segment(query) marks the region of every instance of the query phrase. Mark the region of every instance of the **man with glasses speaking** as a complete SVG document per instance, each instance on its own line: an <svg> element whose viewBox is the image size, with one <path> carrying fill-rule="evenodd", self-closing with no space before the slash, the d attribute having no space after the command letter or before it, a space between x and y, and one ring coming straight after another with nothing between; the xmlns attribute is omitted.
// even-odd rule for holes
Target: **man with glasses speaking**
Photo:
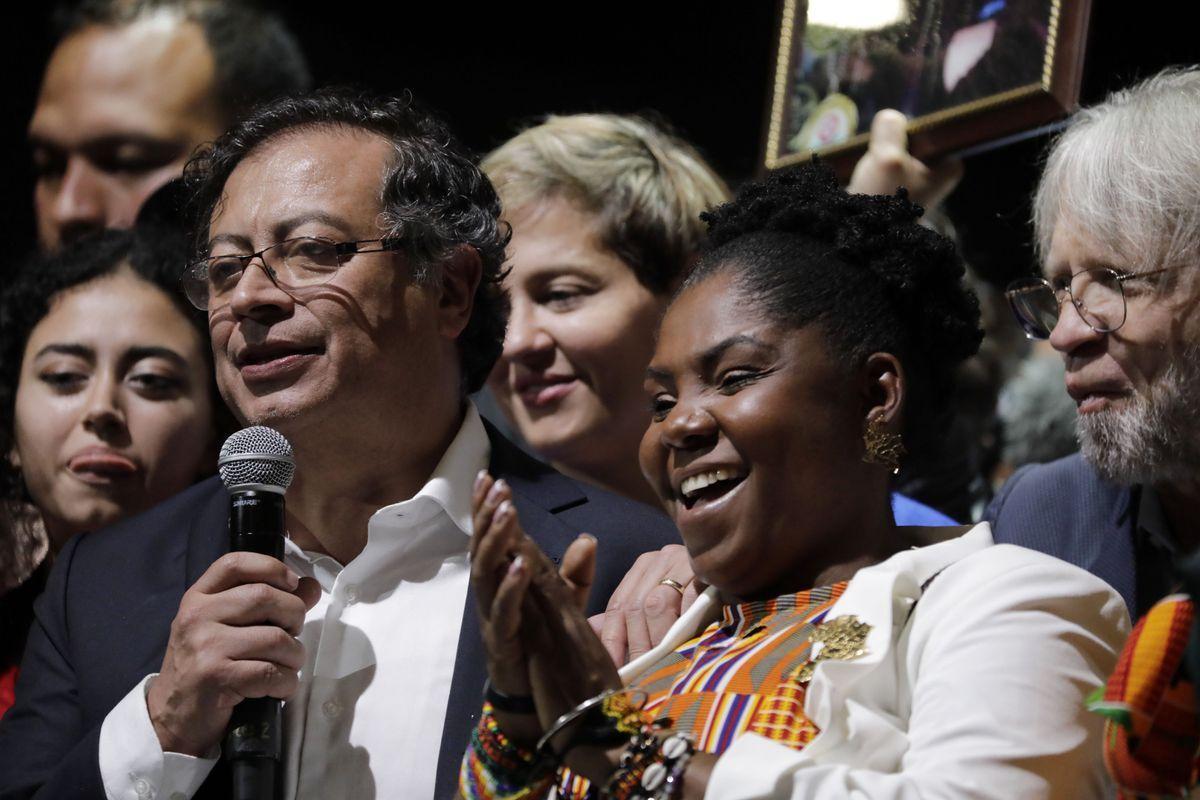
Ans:
<svg viewBox="0 0 1200 800"><path fill-rule="evenodd" d="M298 469L286 497L287 539L283 562L255 553L229 553L229 497L219 480L209 480L139 517L72 541L56 562L30 638L14 707L0 724L0 797L229 798L230 773L218 756L232 707L245 697L285 698L282 798L417 798L454 796L460 762L484 692L484 657L467 579L473 486L484 468L511 487L515 509L531 536L582 585L594 558L593 611L599 610L638 554L678 540L667 518L652 510L568 479L525 455L483 422L466 396L480 387L502 346L508 303L499 285L507 235L493 188L440 122L407 100L329 91L269 104L235 126L187 167L197 209L199 256L183 276L186 295L208 314L218 381L223 397L244 424L272 426L290 440ZM532 702L488 692L492 704Z"/></svg>
<svg viewBox="0 0 1200 800"><path fill-rule="evenodd" d="M1126 600L1135 619L1181 584L1177 566L1200 541L1200 283L1200 70L1169 70L1078 114L1052 149L1035 198L1035 226L1045 277L1020 280L1009 287L1008 298L1028 337L1047 340L1066 360L1066 389L1078 405L1081 454L1016 472L987 511L997 540L1032 547L1081 565L1109 582Z"/></svg>

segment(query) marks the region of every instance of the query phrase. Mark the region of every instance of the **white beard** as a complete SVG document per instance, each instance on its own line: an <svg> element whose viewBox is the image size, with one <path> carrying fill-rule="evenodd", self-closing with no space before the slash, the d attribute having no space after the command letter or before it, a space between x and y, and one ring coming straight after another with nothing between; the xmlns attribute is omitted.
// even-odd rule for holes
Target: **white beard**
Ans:
<svg viewBox="0 0 1200 800"><path fill-rule="evenodd" d="M1200 347L1188 349L1181 358L1173 361L1151 385L1147 394L1135 393L1123 407L1079 415L1077 433L1082 455L1106 479L1121 485L1192 482L1200 478Z"/></svg>

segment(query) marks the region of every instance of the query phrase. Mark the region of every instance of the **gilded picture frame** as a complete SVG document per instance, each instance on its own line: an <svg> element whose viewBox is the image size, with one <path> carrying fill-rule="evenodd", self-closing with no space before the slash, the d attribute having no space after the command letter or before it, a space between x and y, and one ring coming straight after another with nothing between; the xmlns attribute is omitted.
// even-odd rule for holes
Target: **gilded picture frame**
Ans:
<svg viewBox="0 0 1200 800"><path fill-rule="evenodd" d="M1064 117L1077 108L1090 0L780 0L772 87L769 94L759 168L767 172L806 161L815 152L845 173L867 144L871 118L881 108L897 108L908 115L909 149L924 161L968 148L977 149Z"/></svg>

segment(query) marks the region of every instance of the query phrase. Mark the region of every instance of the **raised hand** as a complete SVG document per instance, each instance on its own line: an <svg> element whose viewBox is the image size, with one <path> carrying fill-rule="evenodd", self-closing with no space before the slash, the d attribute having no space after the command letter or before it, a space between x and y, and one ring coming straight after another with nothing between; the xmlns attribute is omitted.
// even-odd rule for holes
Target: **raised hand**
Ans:
<svg viewBox="0 0 1200 800"><path fill-rule="evenodd" d="M506 695L528 696L530 692L527 663L520 635L523 603L530 576L529 565L519 552L524 535L517 523L510 490L503 481L496 481L485 472L481 472L475 482L472 499L473 517L473 533L470 544L471 576L483 638L488 657L488 673L493 688Z"/></svg>
<svg viewBox="0 0 1200 800"><path fill-rule="evenodd" d="M239 552L227 554L213 563L184 596L174 620L160 672L152 682L146 699L150 717L163 750L203 757L219 743L235 705L243 699L268 696L287 700L298 687L298 672L305 662L304 648L297 638L301 631L306 613L320 598L320 588L313 579L301 578L280 561L263 554Z"/></svg>
<svg viewBox="0 0 1200 800"><path fill-rule="evenodd" d="M847 191L852 193L891 195L901 186L908 190L910 199L929 210L940 204L958 184L963 174L962 162L956 159L946 159L934 165L927 165L912 156L907 149L907 118L900 111L885 109L878 112L872 121L868 150L855 166Z"/></svg>
<svg viewBox="0 0 1200 800"><path fill-rule="evenodd" d="M565 552L561 572L523 531L512 505L511 490L506 484L481 473L473 492L474 530L471 545L472 577L493 688L508 696L533 696L537 710L536 716L497 713L497 719L510 738L527 741L536 737L563 712L604 689L621 685L613 664L582 612L594 568L596 541L584 533Z"/></svg>

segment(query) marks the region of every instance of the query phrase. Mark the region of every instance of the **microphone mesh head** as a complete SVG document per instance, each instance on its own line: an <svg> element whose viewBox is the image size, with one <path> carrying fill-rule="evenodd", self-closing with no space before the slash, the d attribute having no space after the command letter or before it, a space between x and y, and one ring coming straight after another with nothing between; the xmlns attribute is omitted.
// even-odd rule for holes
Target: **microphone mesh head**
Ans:
<svg viewBox="0 0 1200 800"><path fill-rule="evenodd" d="M221 449L218 462L220 474L227 489L250 485L273 488L277 491L286 491L292 481L295 467L291 445L283 435L271 428L264 426L255 426L240 430L228 437Z"/></svg>

